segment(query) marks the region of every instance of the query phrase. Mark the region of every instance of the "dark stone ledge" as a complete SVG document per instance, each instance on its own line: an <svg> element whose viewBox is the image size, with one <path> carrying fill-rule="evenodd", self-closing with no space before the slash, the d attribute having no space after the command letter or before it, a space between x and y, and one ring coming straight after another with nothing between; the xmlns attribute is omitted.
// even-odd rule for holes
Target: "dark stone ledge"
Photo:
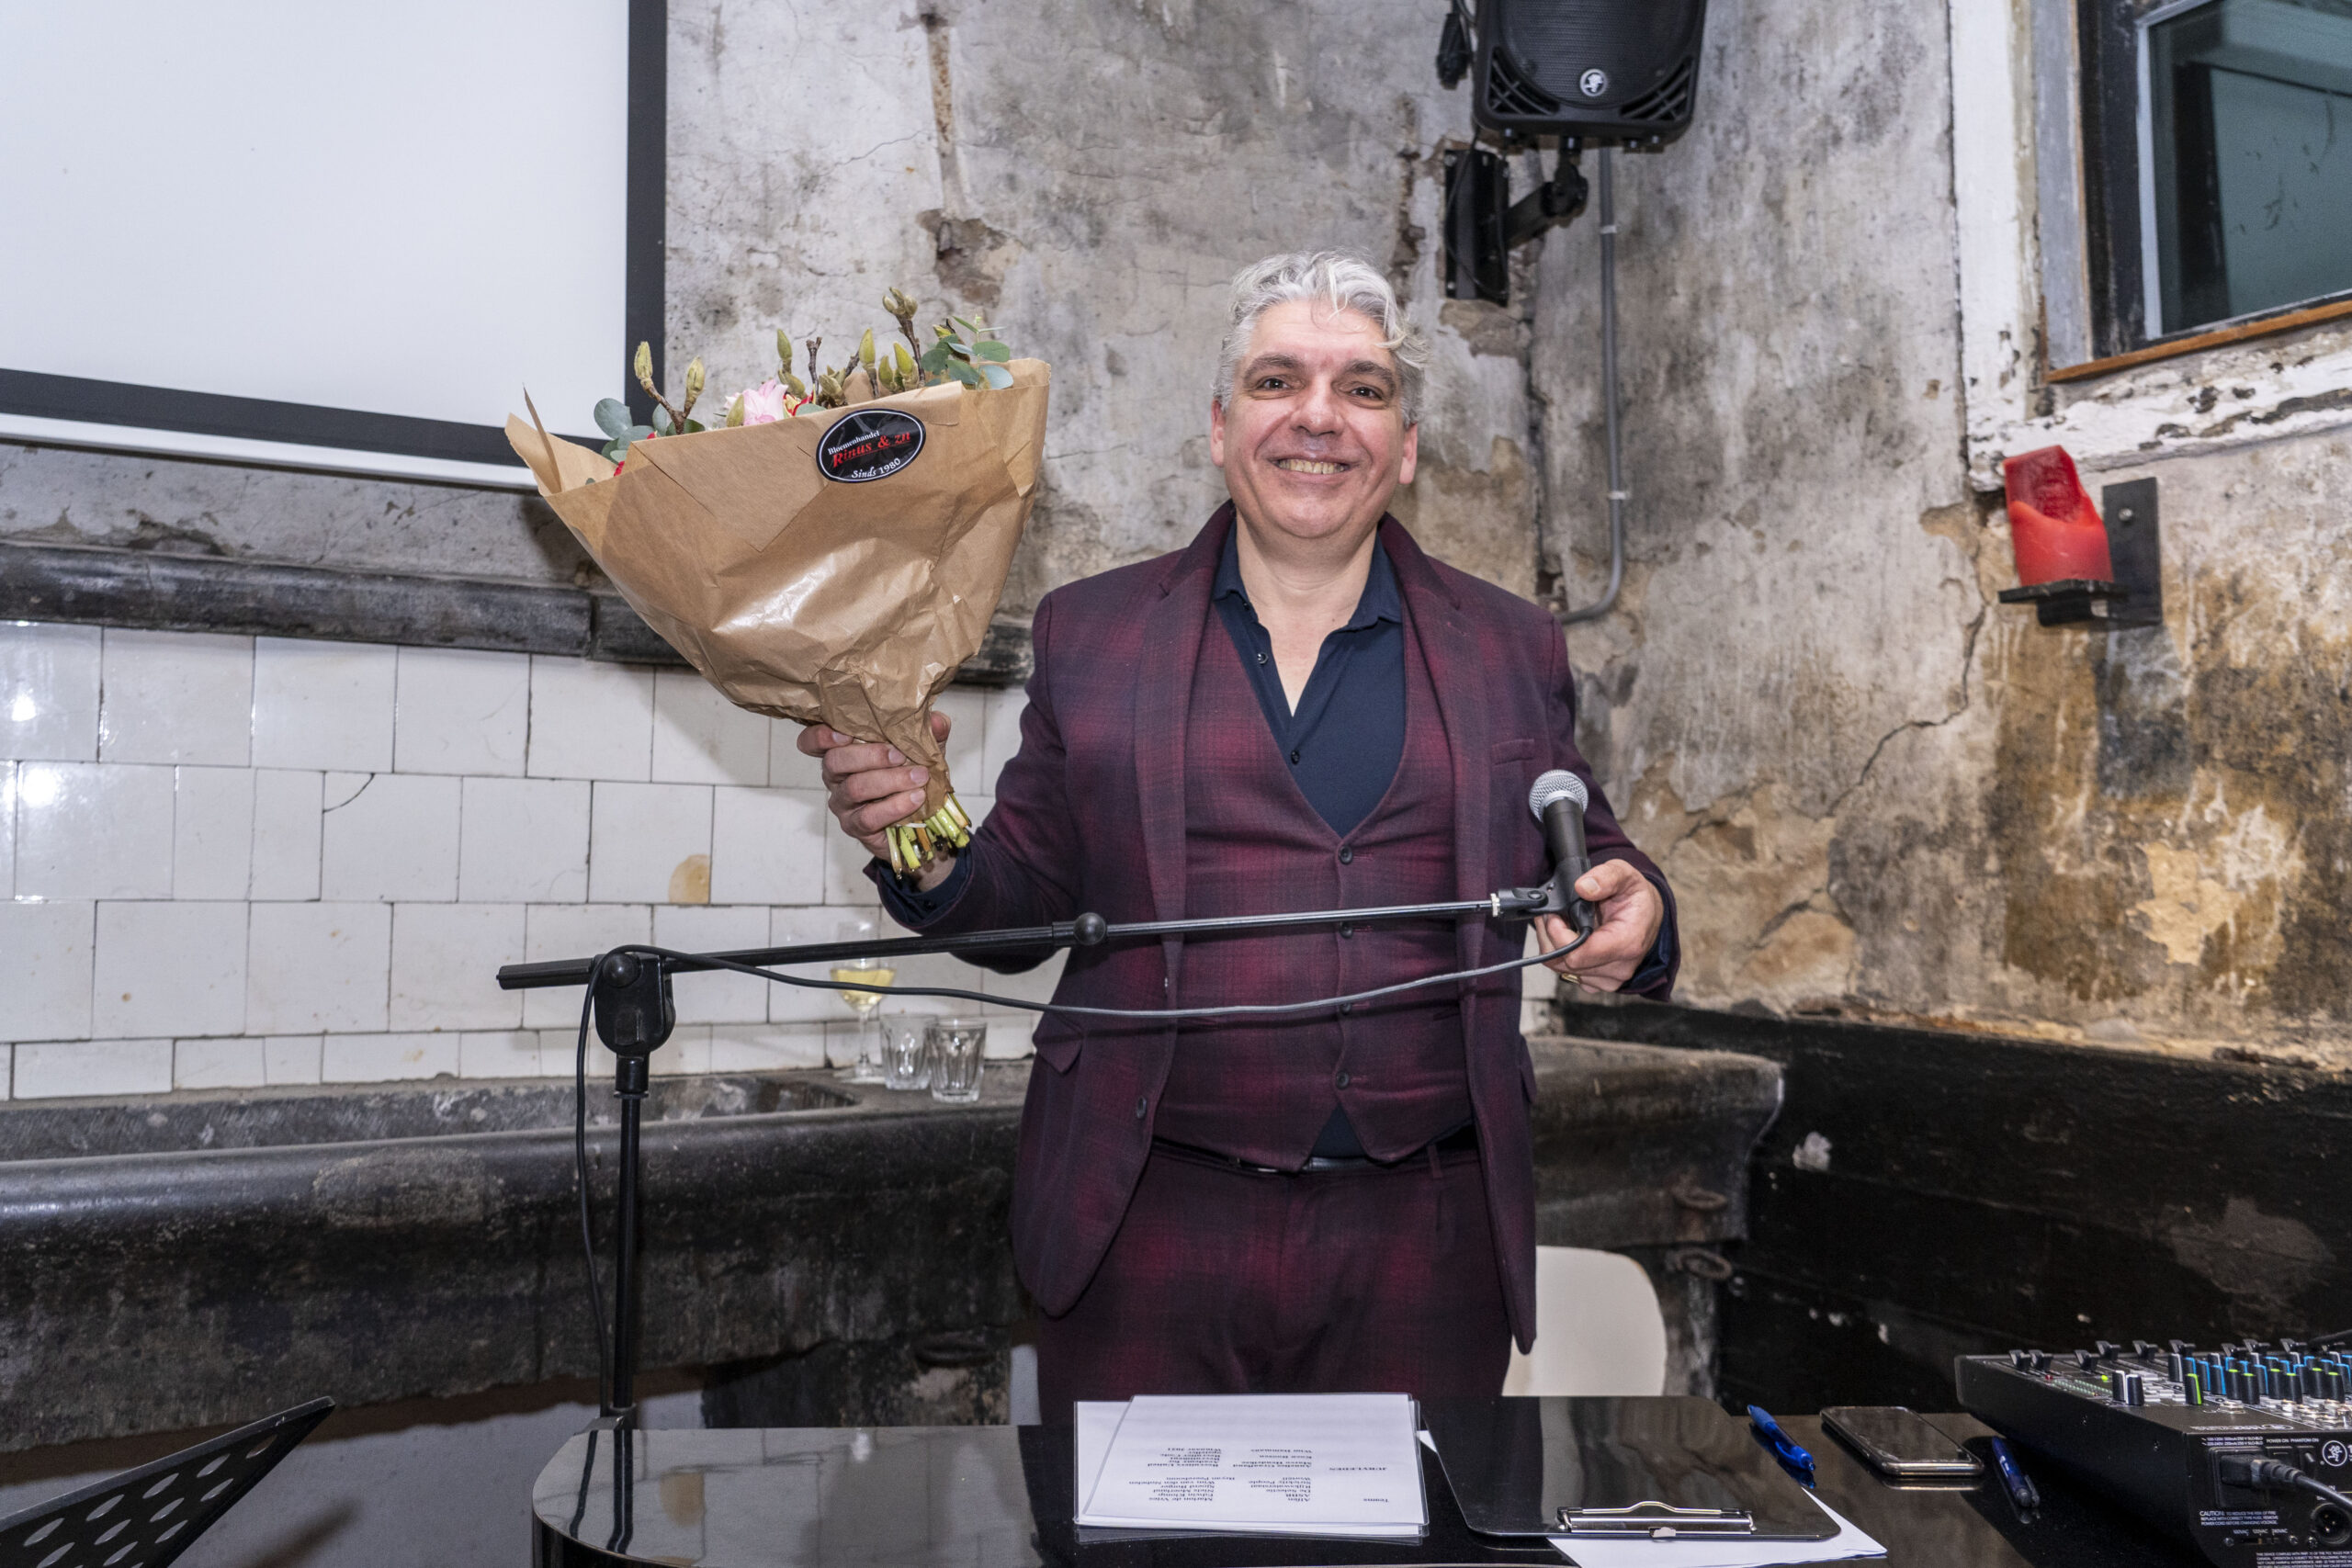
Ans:
<svg viewBox="0 0 2352 1568"><path fill-rule="evenodd" d="M614 592L466 578L350 570L222 558L47 545L0 544L0 619L54 621L151 629L241 634L557 655L683 668L684 660ZM1029 628L1018 620L994 621L979 651L958 671L959 684L1001 688L1025 681L1029 668Z"/></svg>
<svg viewBox="0 0 2352 1568"><path fill-rule="evenodd" d="M2352 1076L2302 1066L1820 1018L1753 1016L1656 1004L1566 1002L1561 1012L1578 1035L1767 1057L1786 1072L1786 1109L1753 1154L1751 1226L1721 1303L1724 1392L1778 1409L1886 1402L1949 1409L1952 1357L2022 1347L2063 1350L2107 1341L2308 1338L2352 1326Z"/></svg>
<svg viewBox="0 0 2352 1568"><path fill-rule="evenodd" d="M183 1094L127 1101L15 1101L0 1111L0 1405L12 1413L0 1450L223 1423L323 1393L356 1405L594 1374L594 1341L582 1286L567 1085L443 1082L360 1089ZM983 1102L968 1108L834 1083L827 1074L656 1081L645 1141L644 1365L733 1369L738 1393L797 1359L804 1371L742 1405L797 1398L807 1419L857 1420L906 1404L863 1383L995 1358L1025 1312L1005 1237L1024 1064L991 1066ZM1744 1231L1746 1153L1779 1103L1778 1070L1740 1055L1555 1041L1538 1043L1537 1149L1543 1241L1630 1251L1653 1270L1686 1381L1703 1377L1711 1349L1712 1280L1676 1264ZM592 1180L605 1261L615 1136L607 1127L590 1134ZM985 1380L957 1406L984 1407Z"/></svg>

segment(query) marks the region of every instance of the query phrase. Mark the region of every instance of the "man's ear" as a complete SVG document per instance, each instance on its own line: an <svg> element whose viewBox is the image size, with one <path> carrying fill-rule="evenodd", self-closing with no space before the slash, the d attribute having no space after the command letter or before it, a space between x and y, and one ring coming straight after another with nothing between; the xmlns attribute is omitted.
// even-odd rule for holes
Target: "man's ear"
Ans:
<svg viewBox="0 0 2352 1568"><path fill-rule="evenodd" d="M1417 468L1419 424L1405 427L1401 447L1401 458L1398 475L1398 485L1403 486L1412 484Z"/></svg>
<svg viewBox="0 0 2352 1568"><path fill-rule="evenodd" d="M1222 400L1212 400L1209 438L1209 451L1213 465L1223 468L1225 457L1225 413Z"/></svg>

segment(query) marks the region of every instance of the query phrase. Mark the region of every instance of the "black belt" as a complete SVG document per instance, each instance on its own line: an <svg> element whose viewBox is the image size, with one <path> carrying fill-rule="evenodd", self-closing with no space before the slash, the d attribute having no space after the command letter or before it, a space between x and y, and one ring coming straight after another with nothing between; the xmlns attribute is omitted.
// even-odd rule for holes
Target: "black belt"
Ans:
<svg viewBox="0 0 2352 1568"><path fill-rule="evenodd" d="M1297 1171L1245 1161L1221 1152L1155 1136L1152 1141L1155 1150L1251 1174L1284 1175L1371 1168L1396 1169L1408 1162L1434 1154L1441 1156L1475 1152L1480 1147L1476 1122L1467 1122L1395 1161L1379 1161L1368 1156L1310 1156Z"/></svg>

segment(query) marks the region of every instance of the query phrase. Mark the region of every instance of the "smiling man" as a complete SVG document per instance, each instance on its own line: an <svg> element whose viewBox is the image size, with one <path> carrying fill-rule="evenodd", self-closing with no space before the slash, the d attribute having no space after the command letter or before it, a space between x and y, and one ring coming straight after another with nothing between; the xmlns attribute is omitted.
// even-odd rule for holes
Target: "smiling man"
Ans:
<svg viewBox="0 0 2352 1568"><path fill-rule="evenodd" d="M1662 877L1623 836L1574 742L1575 694L1559 627L1544 611L1429 558L1386 511L1417 466L1426 348L1381 274L1359 259L1329 253L1272 257L1238 274L1209 410L1210 448L1231 496L1184 550L1062 587L1039 604L1023 741L970 847L904 886L877 860L870 871L897 919L928 932L1045 924L1093 909L1114 923L1466 899L1548 876L1543 836L1524 802L1538 773L1569 767L1587 782L1593 869L1577 886L1602 918L1593 937L1554 966L1583 988L1667 995L1674 968L1673 913ZM1070 1402L1154 1393L1403 1391L1423 1397L1498 1393L1512 1342L1533 1339L1532 1067L1518 1027L1520 978L1511 972L1309 1016L1183 1022L1047 1016L1038 1024L1013 1196L1015 1260L1041 1311L1038 1371L1046 1418L1068 1420ZM1480 917L1075 950L1055 996L1068 1005L1133 1010L1295 1002L1502 962L1521 953L1524 925ZM812 728L800 746L823 759L831 810L877 858L882 829L922 804L924 774L894 750ZM1568 940L1562 921L1541 919L1547 948Z"/></svg>

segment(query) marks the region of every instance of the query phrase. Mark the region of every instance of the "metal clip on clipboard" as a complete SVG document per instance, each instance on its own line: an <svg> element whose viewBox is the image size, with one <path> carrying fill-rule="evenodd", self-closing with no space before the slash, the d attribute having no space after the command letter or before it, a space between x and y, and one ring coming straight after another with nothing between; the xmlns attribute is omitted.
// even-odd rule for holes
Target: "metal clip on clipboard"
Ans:
<svg viewBox="0 0 2352 1568"><path fill-rule="evenodd" d="M1713 1538L1734 1535L1749 1536L1755 1533L1754 1517L1746 1510L1676 1506L1653 1499L1621 1506L1561 1506L1556 1513L1561 1526L1571 1535L1611 1536L1646 1536L1657 1539L1671 1539L1687 1534Z"/></svg>

